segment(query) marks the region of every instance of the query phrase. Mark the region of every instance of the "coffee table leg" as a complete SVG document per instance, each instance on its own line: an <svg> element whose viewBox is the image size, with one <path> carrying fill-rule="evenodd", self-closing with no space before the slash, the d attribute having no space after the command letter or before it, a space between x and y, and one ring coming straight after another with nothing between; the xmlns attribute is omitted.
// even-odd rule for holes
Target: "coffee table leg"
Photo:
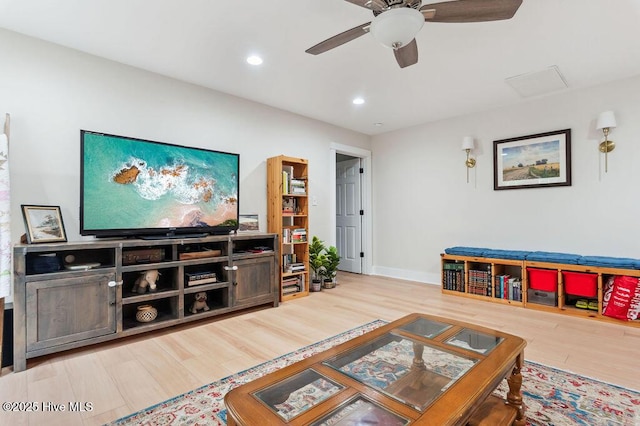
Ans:
<svg viewBox="0 0 640 426"><path fill-rule="evenodd" d="M514 426L526 426L525 411L521 390L522 378L521 370L523 366L523 362L524 356L521 352L516 359L516 363L511 374L507 379L509 390L507 394L507 404L517 408L517 414L516 419L514 422Z"/></svg>

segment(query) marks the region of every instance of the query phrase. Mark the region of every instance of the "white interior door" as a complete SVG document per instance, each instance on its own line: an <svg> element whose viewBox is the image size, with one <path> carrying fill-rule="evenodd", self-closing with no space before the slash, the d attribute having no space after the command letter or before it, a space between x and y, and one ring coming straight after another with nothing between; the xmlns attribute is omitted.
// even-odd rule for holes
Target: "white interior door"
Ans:
<svg viewBox="0 0 640 426"><path fill-rule="evenodd" d="M344 271L356 273L362 273L362 259L360 255L362 248L362 217L360 213L361 209L361 188L360 157L347 160L336 162L336 245L341 259L338 269Z"/></svg>

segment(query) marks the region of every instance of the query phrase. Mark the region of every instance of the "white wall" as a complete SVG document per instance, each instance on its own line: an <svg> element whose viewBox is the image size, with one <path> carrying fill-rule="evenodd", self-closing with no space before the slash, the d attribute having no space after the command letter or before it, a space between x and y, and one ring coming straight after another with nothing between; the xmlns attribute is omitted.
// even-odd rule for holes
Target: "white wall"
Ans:
<svg viewBox="0 0 640 426"><path fill-rule="evenodd" d="M373 137L374 260L374 273L433 283L439 283L439 255L445 248L458 245L508 249L556 251L581 254L640 258L640 199L638 192L640 181L640 76L601 86L528 101L520 105L437 122ZM493 140L571 128L572 186L493 191ZM595 129L595 121L599 113L607 110L615 110L618 124L609 137L618 144L609 157L609 172L604 174L603 158L597 147L603 134ZM477 165L472 171L467 185L464 163L465 153L460 149L463 136L475 136Z"/></svg>
<svg viewBox="0 0 640 426"><path fill-rule="evenodd" d="M11 114L12 238L17 242L24 230L20 204L60 205L69 240L79 240L79 187L80 129L91 130L164 142L240 153L240 208L242 213L260 213L261 229L266 230L266 158L282 154L310 159L310 195L318 197L318 205L310 209L311 233L326 239L332 238L336 231L330 227L331 203L328 198L334 181L327 176L330 170L329 153L331 142L369 149L370 137L238 98L102 59L0 29L0 116L3 123L5 111Z"/></svg>
<svg viewBox="0 0 640 426"><path fill-rule="evenodd" d="M374 137L371 143L367 136L265 106L105 60L0 29L0 118L7 112L12 114L11 145L13 238L15 242L24 231L19 204L60 205L70 241L79 239L79 129L85 129L186 145L238 152L241 156L241 211L260 214L262 230L266 228L266 157L283 154L310 159L311 194L318 197L319 205L311 208L311 233L332 241L335 231L330 225L332 184L329 150L332 142L373 151L373 273L435 283L439 281L439 254L448 246L463 245L511 249L559 251L640 258L639 229L640 203L635 190L640 182L640 119L640 77L585 90L568 92L510 107L442 121ZM492 141L565 128L572 128L572 187L493 191ZM602 136L593 128L599 111L614 109L619 123L610 136L618 145L609 158L609 172L604 174L597 146ZM465 135L475 136L477 164L467 185L461 141Z"/></svg>

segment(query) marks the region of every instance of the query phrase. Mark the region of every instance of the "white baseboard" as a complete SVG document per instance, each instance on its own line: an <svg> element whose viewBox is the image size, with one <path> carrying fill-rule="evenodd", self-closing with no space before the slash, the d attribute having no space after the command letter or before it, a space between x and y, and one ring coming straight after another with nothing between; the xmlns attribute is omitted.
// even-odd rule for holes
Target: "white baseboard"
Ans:
<svg viewBox="0 0 640 426"><path fill-rule="evenodd" d="M440 274L428 273L418 271L406 270L397 268L393 268L377 266L373 266L372 269L371 275L376 275L405 280L419 282L426 284L439 286L441 278Z"/></svg>

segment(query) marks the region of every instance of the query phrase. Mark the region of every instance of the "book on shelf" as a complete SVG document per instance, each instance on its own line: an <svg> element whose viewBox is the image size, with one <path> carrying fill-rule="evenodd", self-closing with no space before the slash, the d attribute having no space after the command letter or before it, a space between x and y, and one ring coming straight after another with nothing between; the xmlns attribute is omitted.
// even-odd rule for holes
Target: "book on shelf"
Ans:
<svg viewBox="0 0 640 426"><path fill-rule="evenodd" d="M195 280L213 278L217 277L216 273L211 271L206 271L202 272L186 272L185 275L188 281Z"/></svg>
<svg viewBox="0 0 640 426"><path fill-rule="evenodd" d="M217 282L217 278L215 277L211 277L213 278L208 278L195 280L191 280L187 281L187 286L193 286Z"/></svg>
<svg viewBox="0 0 640 426"><path fill-rule="evenodd" d="M286 294L290 294L300 292L301 290L301 288L297 285L292 285L290 286L284 286L282 290L282 293L286 295Z"/></svg>
<svg viewBox="0 0 640 426"><path fill-rule="evenodd" d="M298 195L302 195L306 194L306 184L304 180L299 179L291 178L289 183L290 185L289 189L289 193Z"/></svg>
<svg viewBox="0 0 640 426"><path fill-rule="evenodd" d="M259 253L274 252L272 251L274 250L267 246L257 246L248 250L248 252L253 253Z"/></svg>
<svg viewBox="0 0 640 426"><path fill-rule="evenodd" d="M215 272L205 271L207 272L197 272L185 273L185 281L188 286L192 286L210 283L217 282L217 276Z"/></svg>
<svg viewBox="0 0 640 426"><path fill-rule="evenodd" d="M444 289L454 291L464 292L464 262L453 261L455 262L447 262L443 264L443 285Z"/></svg>
<svg viewBox="0 0 640 426"><path fill-rule="evenodd" d="M294 276L292 277L287 277L283 279L282 284L282 294L289 294L299 292L303 290L303 276Z"/></svg>
<svg viewBox="0 0 640 426"><path fill-rule="evenodd" d="M306 242L307 240L307 233L306 229L302 228L298 228L291 230L291 242Z"/></svg>
<svg viewBox="0 0 640 426"><path fill-rule="evenodd" d="M292 254L287 254L283 255L283 264L282 262L283 269L286 273L286 269L290 264L297 263L297 255L294 253L290 253Z"/></svg>
<svg viewBox="0 0 640 426"><path fill-rule="evenodd" d="M285 272L293 273L296 272L301 272L305 271L305 264L296 262L297 263L291 263L286 265L285 268Z"/></svg>

